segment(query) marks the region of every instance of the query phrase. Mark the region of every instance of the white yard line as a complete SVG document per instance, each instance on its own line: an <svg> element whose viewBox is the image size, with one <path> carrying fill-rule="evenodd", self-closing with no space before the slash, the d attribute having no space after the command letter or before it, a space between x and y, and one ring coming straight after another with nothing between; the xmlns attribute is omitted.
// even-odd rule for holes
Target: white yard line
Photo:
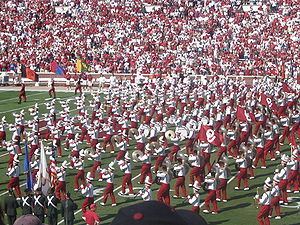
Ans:
<svg viewBox="0 0 300 225"><path fill-rule="evenodd" d="M25 107L19 108L18 108L6 111L2 111L2 113L0 110L0 114L5 114L6 113L20 111L20 110L32 107L36 106L34 105L30 105ZM64 98L60 98L60 100L67 99L70 97L66 97ZM42 105L46 102L41 102L43 103L39 103L38 105ZM74 99L74 97L73 97L69 99Z"/></svg>
<svg viewBox="0 0 300 225"><path fill-rule="evenodd" d="M0 100L0 104L2 102L10 101L14 99L18 99L20 97L15 97L13 98L12 98ZM36 94L27 95L27 97L29 97L43 94L45 93L34 93Z"/></svg>

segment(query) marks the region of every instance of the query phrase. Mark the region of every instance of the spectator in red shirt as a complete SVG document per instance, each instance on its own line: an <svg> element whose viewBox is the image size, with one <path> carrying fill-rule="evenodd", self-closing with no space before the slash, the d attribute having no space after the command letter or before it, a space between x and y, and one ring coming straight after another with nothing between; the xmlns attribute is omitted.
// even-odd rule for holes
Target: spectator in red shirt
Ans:
<svg viewBox="0 0 300 225"><path fill-rule="evenodd" d="M90 206L90 210L88 210L83 214L83 218L86 222L87 225L99 225L101 220L98 214L95 212L97 208L96 204L91 204Z"/></svg>

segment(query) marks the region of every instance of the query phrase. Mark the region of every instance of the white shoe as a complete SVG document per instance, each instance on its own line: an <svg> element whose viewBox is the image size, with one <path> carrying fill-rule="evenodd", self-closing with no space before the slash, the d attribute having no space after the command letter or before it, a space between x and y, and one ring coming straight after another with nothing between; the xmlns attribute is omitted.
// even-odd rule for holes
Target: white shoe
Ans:
<svg viewBox="0 0 300 225"><path fill-rule="evenodd" d="M214 215L218 214L218 213L213 211L212 214Z"/></svg>
<svg viewBox="0 0 300 225"><path fill-rule="evenodd" d="M75 192L78 192L78 189L74 189Z"/></svg>
<svg viewBox="0 0 300 225"><path fill-rule="evenodd" d="M266 169L266 166L261 166L261 169Z"/></svg>
<svg viewBox="0 0 300 225"><path fill-rule="evenodd" d="M97 180L100 181L100 182L104 180L100 178L100 179Z"/></svg>
<svg viewBox="0 0 300 225"><path fill-rule="evenodd" d="M256 168L253 164L252 167L254 170Z"/></svg>
<svg viewBox="0 0 300 225"><path fill-rule="evenodd" d="M105 203L103 202L99 203L103 206L105 206Z"/></svg>
<svg viewBox="0 0 300 225"><path fill-rule="evenodd" d="M132 197L136 195L134 193L130 193L129 196Z"/></svg>
<svg viewBox="0 0 300 225"><path fill-rule="evenodd" d="M280 155L280 151L276 151L276 155Z"/></svg>
<svg viewBox="0 0 300 225"><path fill-rule="evenodd" d="M112 151L109 153L113 154L116 152Z"/></svg>
<svg viewBox="0 0 300 225"><path fill-rule="evenodd" d="M252 176L248 178L251 180L255 178L256 177Z"/></svg>
<svg viewBox="0 0 300 225"><path fill-rule="evenodd" d="M268 218L272 218L271 214L270 216L269 214Z"/></svg>
<svg viewBox="0 0 300 225"><path fill-rule="evenodd" d="M217 199L215 200L220 202L222 200L219 198L215 198Z"/></svg>
<svg viewBox="0 0 300 225"><path fill-rule="evenodd" d="M194 184L189 184L189 187L192 187L193 185Z"/></svg>
<svg viewBox="0 0 300 225"><path fill-rule="evenodd" d="M293 192L295 193L299 193L299 191L297 190L295 191Z"/></svg>
<svg viewBox="0 0 300 225"><path fill-rule="evenodd" d="M275 218L276 220L281 219L281 216L276 216Z"/></svg>
<svg viewBox="0 0 300 225"><path fill-rule="evenodd" d="M289 188L287 191L287 193L291 193L292 192Z"/></svg>
<svg viewBox="0 0 300 225"><path fill-rule="evenodd" d="M233 188L236 190L240 190L240 188L238 187Z"/></svg>
<svg viewBox="0 0 300 225"><path fill-rule="evenodd" d="M284 202L284 205L288 205L288 203L286 202Z"/></svg>
<svg viewBox="0 0 300 225"><path fill-rule="evenodd" d="M177 198L176 199L180 197L176 195L173 195L173 198Z"/></svg>
<svg viewBox="0 0 300 225"><path fill-rule="evenodd" d="M226 202L229 201L225 199L221 201Z"/></svg>
<svg viewBox="0 0 300 225"><path fill-rule="evenodd" d="M276 159L275 158L271 158L271 161L275 161Z"/></svg>
<svg viewBox="0 0 300 225"><path fill-rule="evenodd" d="M112 207L116 206L118 204L115 203L111 205L113 206Z"/></svg>
<svg viewBox="0 0 300 225"><path fill-rule="evenodd" d="M209 213L209 211L205 209L204 211L203 209L203 213Z"/></svg>
<svg viewBox="0 0 300 225"><path fill-rule="evenodd" d="M249 189L249 187L247 187L243 189L245 190L243 191L248 191Z"/></svg>

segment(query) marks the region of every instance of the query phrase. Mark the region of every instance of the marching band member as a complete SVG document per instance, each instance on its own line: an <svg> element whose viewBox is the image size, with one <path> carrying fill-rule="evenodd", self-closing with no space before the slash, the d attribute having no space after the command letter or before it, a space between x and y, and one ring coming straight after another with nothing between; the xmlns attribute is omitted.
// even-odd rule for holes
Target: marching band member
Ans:
<svg viewBox="0 0 300 225"><path fill-rule="evenodd" d="M225 162L220 160L217 164L217 172L219 180L219 183L217 187L217 191L216 196L217 194L217 199L215 200L220 201L227 202L228 198L227 193L227 185L231 171L230 173L230 170Z"/></svg>
<svg viewBox="0 0 300 225"><path fill-rule="evenodd" d="M238 185L235 188L235 190L240 190L241 179L242 180L243 178L244 184L244 191L248 191L249 190L248 181L248 175L247 170L248 166L246 157L245 157L244 153L241 153L240 156L237 157L236 162L239 167L239 171L237 177L238 181Z"/></svg>
<svg viewBox="0 0 300 225"><path fill-rule="evenodd" d="M255 197L255 198L260 206L260 209L257 216L257 219L260 225L268 225L270 224L269 215L271 207L270 206L272 197L271 190L272 184L270 183L270 179L266 179L265 181L264 188L264 192L261 197L257 194Z"/></svg>
<svg viewBox="0 0 300 225"><path fill-rule="evenodd" d="M134 135L134 137L136 140L136 146L137 150L139 150L143 152L145 151L145 148L146 138L144 134L144 129L138 129L138 135Z"/></svg>
<svg viewBox="0 0 300 225"><path fill-rule="evenodd" d="M261 167L262 169L266 169L266 162L264 152L265 141L263 137L263 133L261 132L262 131L258 132L257 136L254 136L254 143L256 147L256 154L252 167L255 169L257 166L260 159L261 161Z"/></svg>
<svg viewBox="0 0 300 225"><path fill-rule="evenodd" d="M20 92L19 90L19 100L18 104L21 104L22 98L25 103L27 101L26 90L25 91L26 87L25 85L22 81Z"/></svg>
<svg viewBox="0 0 300 225"><path fill-rule="evenodd" d="M105 205L107 200L108 196L110 196L112 201L112 205L113 207L117 205L116 202L116 200L114 194L114 186L113 182L114 178L114 169L112 165L109 165L108 169L103 171L102 172L102 179L105 180L106 180L107 184L105 190L103 194L103 202L99 203L103 206Z"/></svg>
<svg viewBox="0 0 300 225"><path fill-rule="evenodd" d="M81 189L81 193L85 196L85 199L82 205L82 212L85 213L87 207L94 203L93 185L92 183L93 177L92 179L91 174L89 171L86 176L86 184L81 184L80 189Z"/></svg>
<svg viewBox="0 0 300 225"><path fill-rule="evenodd" d="M138 157L138 159L142 162L141 173L140 180L140 184L144 184L144 183L146 176L149 176L152 181L151 166L151 149L147 146L146 145L145 153L141 156Z"/></svg>
<svg viewBox="0 0 300 225"><path fill-rule="evenodd" d="M8 168L8 173L7 171L6 175L11 177L9 182L7 186L7 189L14 189L16 192L16 196L18 201L21 197L21 193L19 181L20 169L18 155L15 155L13 159L13 163L12 163L11 167Z"/></svg>
<svg viewBox="0 0 300 225"><path fill-rule="evenodd" d="M74 178L74 191L77 192L79 188L79 179L81 180L82 184L85 184L84 171L84 159L85 155L83 150L82 149L79 153L79 158L75 160L74 165L75 169L78 170L77 173Z"/></svg>
<svg viewBox="0 0 300 225"><path fill-rule="evenodd" d="M5 145L6 139L6 134L7 124L5 118L5 116L3 116L0 124L0 147L3 147Z"/></svg>
<svg viewBox="0 0 300 225"><path fill-rule="evenodd" d="M272 129L273 128L268 125L267 127L266 125L266 131L264 133L265 142L264 149L264 158L266 159L268 152L270 152L271 160L272 161L276 160L275 159L275 155L273 145L274 147L274 134Z"/></svg>
<svg viewBox="0 0 300 225"><path fill-rule="evenodd" d="M164 165L161 167L162 171L158 171L157 176L158 179L160 184L160 188L157 194L157 200L164 203L169 206L170 206L170 193L169 195L170 187L170 178L167 167Z"/></svg>
<svg viewBox="0 0 300 225"><path fill-rule="evenodd" d="M280 179L277 173L276 172L273 178L273 185L271 191L271 195L272 197L270 206L271 206L269 217L270 218L272 216L273 208L275 208L275 215L276 213L275 219L281 219L280 212L280 189L278 185L280 181Z"/></svg>
<svg viewBox="0 0 300 225"><path fill-rule="evenodd" d="M203 168L207 167L207 170L210 171L211 169L210 156L211 158L212 147L208 142L202 141L201 142L199 145L199 148L202 155L204 159L204 164Z"/></svg>
<svg viewBox="0 0 300 225"><path fill-rule="evenodd" d="M287 192L292 192L291 189L292 184L294 187L294 193L299 193L300 172L300 168L299 153L299 146L297 150L297 148L293 150L292 149L292 153L291 160L287 163L288 169L289 167L288 183L287 188Z"/></svg>
<svg viewBox="0 0 300 225"><path fill-rule="evenodd" d="M120 160L118 164L119 164L120 168L120 170L124 173L122 181L122 185L121 192L123 195L128 194L130 195L128 196L133 196L134 194L132 183L131 178L132 180L131 168L130 157L127 156L129 155L125 155L125 160ZM125 193L126 187L127 185L130 193Z"/></svg>
<svg viewBox="0 0 300 225"><path fill-rule="evenodd" d="M150 179L151 178L147 176L145 179L145 187L139 191L139 192L135 195L138 196L142 197L143 201L148 201L152 200L152 192L151 187L152 183Z"/></svg>
<svg viewBox="0 0 300 225"><path fill-rule="evenodd" d="M255 135L257 135L258 132L261 126L262 127L264 124L265 119L264 117L264 113L263 115L262 110L258 109L256 109L255 113L254 117L255 115L256 122L255 127L253 133Z"/></svg>
<svg viewBox="0 0 300 225"><path fill-rule="evenodd" d="M290 119L289 117L285 115L281 115L279 120L282 128L283 128L282 135L280 137L280 141L279 139L280 145L283 145L285 140L289 135L290 123Z"/></svg>
<svg viewBox="0 0 300 225"><path fill-rule="evenodd" d="M90 172L90 176L93 178L95 178L95 174L98 168L101 167L101 151L102 147L100 143L99 142L96 146L96 149L94 153L90 153L90 155L89 155L94 162Z"/></svg>
<svg viewBox="0 0 300 225"><path fill-rule="evenodd" d="M192 187L194 183L195 179L196 180L200 183L202 183L204 179L204 172L205 174L204 165L203 167L204 163L205 162L201 163L201 158L198 154L196 150L192 150L189 156L188 157L188 161L191 168L189 178L190 176L190 179L189 186ZM203 159L202 161L204 161Z"/></svg>
<svg viewBox="0 0 300 225"><path fill-rule="evenodd" d="M284 203L282 204L286 205L288 204L287 195L287 189L289 172L287 166L288 161L289 163L289 157L285 154L281 156L281 165L282 167L279 173L278 174L279 180L280 178L279 186L281 193L281 198L280 203Z"/></svg>
<svg viewBox="0 0 300 225"><path fill-rule="evenodd" d="M182 158L177 158L177 160L178 164L175 164L173 168L176 174L176 182L174 187L175 191L175 194L172 196L175 198L179 198L179 188L181 188L183 196L181 197L186 198L187 196L187 194L185 184L185 177L186 173L184 165L184 162Z"/></svg>
<svg viewBox="0 0 300 225"><path fill-rule="evenodd" d="M9 154L8 167L11 167L13 164L14 158L17 154L17 151L14 146L13 146L11 142L6 142L6 150L7 150Z"/></svg>
<svg viewBox="0 0 300 225"><path fill-rule="evenodd" d="M205 213L210 213L210 208L209 203L211 202L213 206L213 209L212 214L218 214L219 209L218 208L216 199L217 183L218 182L217 179L218 179L215 173L216 172L210 172L212 173L208 174L204 181L207 186L208 192L208 194L206 198L205 199L205 207L207 208L202 211Z"/></svg>
<svg viewBox="0 0 300 225"><path fill-rule="evenodd" d="M166 157L166 151L164 146L163 145L164 140L163 142L164 137L160 137L159 140L159 144L161 145L157 148L154 148L154 150L157 155L156 162L155 160L154 173L156 174L160 166L161 168L162 164Z"/></svg>
<svg viewBox="0 0 300 225"><path fill-rule="evenodd" d="M127 143L123 135L121 138L121 140L118 144L116 141L116 147L119 148L118 154L117 155L116 160L120 160L125 158L124 157L127 151Z"/></svg>
<svg viewBox="0 0 300 225"><path fill-rule="evenodd" d="M201 187L198 181L196 180L193 185L193 194L194 195L186 197L188 198L189 205L190 203L192 206L191 212L192 211L196 213L199 214L200 210L200 189Z"/></svg>
<svg viewBox="0 0 300 225"><path fill-rule="evenodd" d="M66 177L67 161L64 161L61 166L62 167L57 168L57 179L58 183L55 188L55 192L58 199L63 200L64 200L66 193Z"/></svg>
<svg viewBox="0 0 300 225"><path fill-rule="evenodd" d="M108 143L110 145L111 153L114 153L114 147L111 141L112 136L113 134L113 130L111 126L111 124L112 122L107 121L110 123L105 125L104 124L103 131L105 132L103 144L102 146L104 151L106 151L106 147Z"/></svg>
<svg viewBox="0 0 300 225"><path fill-rule="evenodd" d="M51 99L52 97L55 98L56 98L55 83L53 78L51 78L50 85L51 88L50 88L48 92ZM53 97L52 95L53 93Z"/></svg>
<svg viewBox="0 0 300 225"><path fill-rule="evenodd" d="M172 137L170 138L170 142L172 142L173 146L172 145L171 150L169 154L168 153L168 157L169 157L171 162L173 162L173 160L177 158L177 154L180 150L180 145L179 147L180 139L181 139L180 134L179 132L175 132L175 136L174 138Z"/></svg>

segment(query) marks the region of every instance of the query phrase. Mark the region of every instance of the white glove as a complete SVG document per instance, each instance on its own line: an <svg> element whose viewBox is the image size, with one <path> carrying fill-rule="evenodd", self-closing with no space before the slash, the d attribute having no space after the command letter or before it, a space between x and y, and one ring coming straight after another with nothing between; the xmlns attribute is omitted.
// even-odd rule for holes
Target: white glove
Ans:
<svg viewBox="0 0 300 225"><path fill-rule="evenodd" d="M257 199L259 199L259 195L257 193L254 198Z"/></svg>

